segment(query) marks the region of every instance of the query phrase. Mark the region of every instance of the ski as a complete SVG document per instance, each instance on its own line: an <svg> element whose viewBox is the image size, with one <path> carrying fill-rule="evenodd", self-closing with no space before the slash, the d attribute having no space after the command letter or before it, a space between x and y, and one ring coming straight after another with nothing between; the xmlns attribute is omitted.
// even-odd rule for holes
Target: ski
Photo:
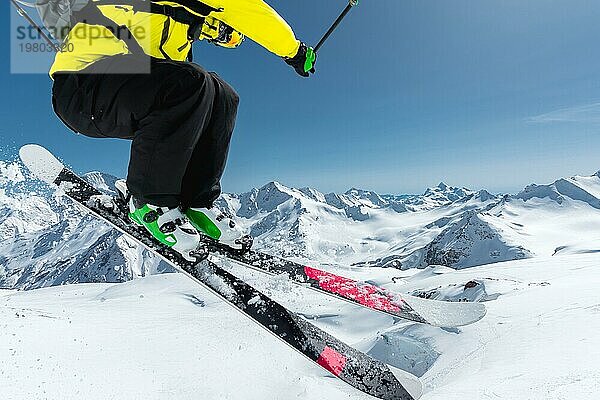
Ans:
<svg viewBox="0 0 600 400"><path fill-rule="evenodd" d="M485 316L486 309L484 304L471 302L450 302L427 299L405 294L400 294L368 283L357 281L315 268L257 251L241 251L215 241L205 236L203 240L211 254L225 258L259 271L273 275L284 275L294 283L337 298L355 304L399 318L440 327L454 327L472 324Z"/></svg>
<svg viewBox="0 0 600 400"><path fill-rule="evenodd" d="M19 153L24 164L36 177L54 186L91 214L110 225L160 257L186 276L205 287L224 300L233 307L292 348L343 381L357 389L374 397L385 400L409 400L418 399L422 393L422 387L418 378L408 373L397 370L393 371L386 365L351 347L315 326L300 316L287 309L222 268L205 258L201 262L194 263L186 260L173 250L156 242L146 231L126 221L112 201L91 185L67 168L45 148L37 145L27 145L22 147Z"/></svg>

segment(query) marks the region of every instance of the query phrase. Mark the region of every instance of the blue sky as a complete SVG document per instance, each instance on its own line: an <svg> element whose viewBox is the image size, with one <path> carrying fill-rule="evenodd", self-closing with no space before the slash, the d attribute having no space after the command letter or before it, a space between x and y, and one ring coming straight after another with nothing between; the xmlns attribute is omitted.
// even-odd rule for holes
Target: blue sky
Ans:
<svg viewBox="0 0 600 400"><path fill-rule="evenodd" d="M414 193L443 180L450 184L499 191L516 191L531 182L543 183L565 175L594 173L600 166L600 2L579 0L478 0L364 0L355 8L319 53L316 76L303 80L279 59L248 40L240 49L228 50L200 43L195 50L195 61L209 69L214 70L234 86L242 98L223 187L227 191L242 191L274 179L293 186L312 186L324 191L341 191L353 186L389 193ZM32 141L46 146L69 162L76 171L102 170L121 176L126 172L129 143L124 141L90 139L72 134L53 115L50 103L50 79L43 74L11 75L8 56L2 59L0 82L0 153L7 157L23 144ZM345 5L344 1L273 1L269 2L288 20L301 40L314 44ZM9 40L3 39L0 51L10 55ZM9 26L7 3L3 7L4 26Z"/></svg>

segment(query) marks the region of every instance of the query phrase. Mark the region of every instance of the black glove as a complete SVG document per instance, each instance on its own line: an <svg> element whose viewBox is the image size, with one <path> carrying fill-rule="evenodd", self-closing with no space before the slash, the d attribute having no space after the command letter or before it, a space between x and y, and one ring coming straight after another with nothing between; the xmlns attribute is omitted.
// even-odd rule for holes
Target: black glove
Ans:
<svg viewBox="0 0 600 400"><path fill-rule="evenodd" d="M289 65L293 67L298 74L304 77L309 77L309 72L314 74L315 72L314 65L316 61L316 54L312 48L301 42L297 53L294 57L290 58L284 58L284 61Z"/></svg>

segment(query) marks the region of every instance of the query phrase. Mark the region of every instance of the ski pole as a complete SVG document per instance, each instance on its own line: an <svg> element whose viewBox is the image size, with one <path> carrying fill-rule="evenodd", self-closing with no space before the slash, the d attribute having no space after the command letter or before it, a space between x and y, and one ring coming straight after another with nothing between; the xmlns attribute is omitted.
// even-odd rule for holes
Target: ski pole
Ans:
<svg viewBox="0 0 600 400"><path fill-rule="evenodd" d="M349 3L338 17L329 29L324 35L315 47L314 52L316 53L333 32L345 17L351 9L353 7L357 5L359 0L349 0Z"/></svg>
<svg viewBox="0 0 600 400"><path fill-rule="evenodd" d="M58 52L59 48L58 45L50 39L50 38L43 30L28 14L18 3L16 0L11 0L12 4L14 5L17 10L17 13L21 16L33 27L37 30L37 31L54 50Z"/></svg>

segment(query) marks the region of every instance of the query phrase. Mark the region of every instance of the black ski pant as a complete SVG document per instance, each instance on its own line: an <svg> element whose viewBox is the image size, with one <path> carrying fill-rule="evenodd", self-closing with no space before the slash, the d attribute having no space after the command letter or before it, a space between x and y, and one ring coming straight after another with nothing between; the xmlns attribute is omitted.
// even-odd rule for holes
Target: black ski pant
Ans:
<svg viewBox="0 0 600 400"><path fill-rule="evenodd" d="M76 73L58 73L54 75L53 106L57 115L73 131L95 138L119 138L132 140L127 180L129 190L137 201L163 207L210 207L221 191L220 180L225 167L231 136L233 132L239 99L237 93L217 75L191 63L154 59L137 55L118 55L105 58ZM150 73L121 73L127 71L144 70L151 61Z"/></svg>

